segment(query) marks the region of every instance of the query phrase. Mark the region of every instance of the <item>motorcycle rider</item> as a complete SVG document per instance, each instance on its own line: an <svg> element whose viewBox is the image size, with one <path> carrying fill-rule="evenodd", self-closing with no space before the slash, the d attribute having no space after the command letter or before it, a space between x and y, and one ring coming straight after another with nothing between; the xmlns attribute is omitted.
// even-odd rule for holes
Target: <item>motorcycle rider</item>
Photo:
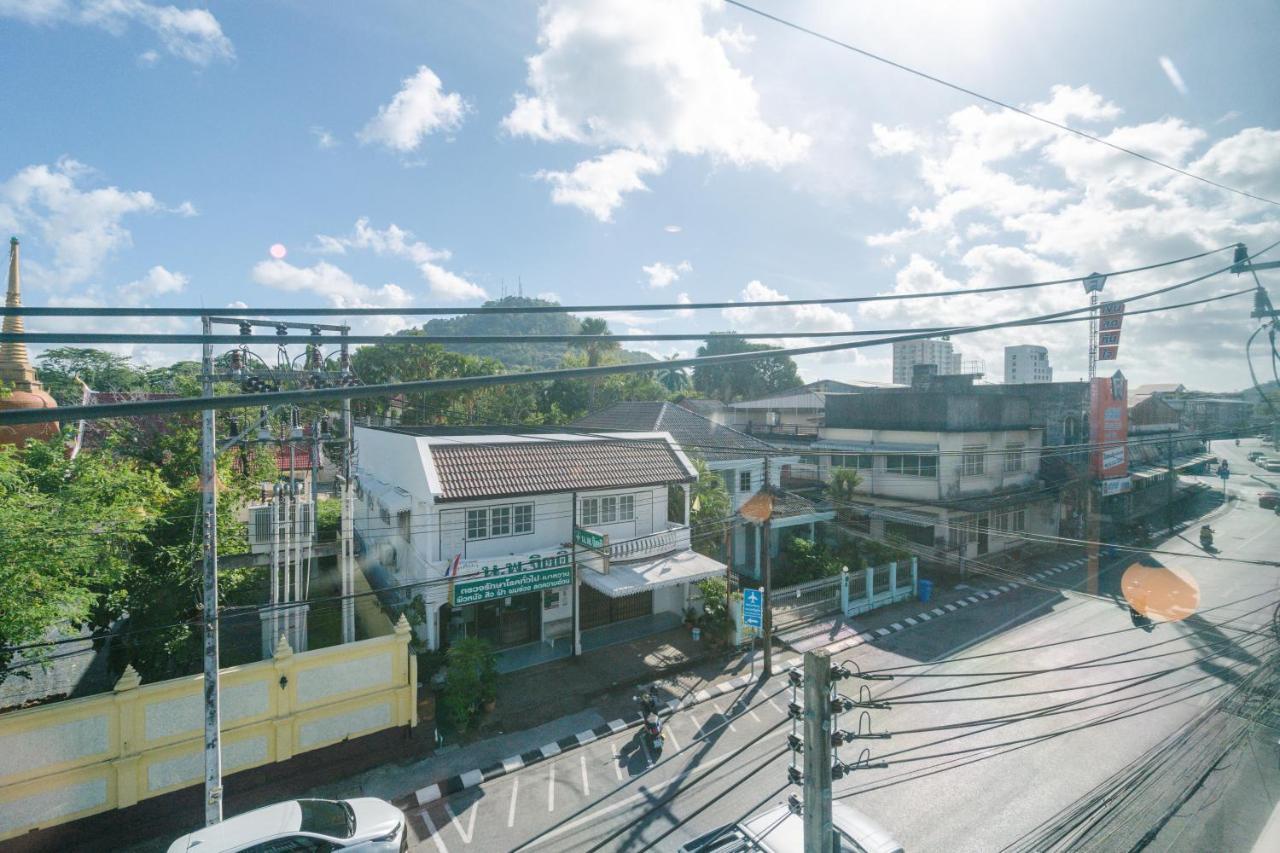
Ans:
<svg viewBox="0 0 1280 853"><path fill-rule="evenodd" d="M662 722L658 714L659 700L656 684L650 685L647 692L636 697L641 705L644 732L648 740L650 746L656 750L660 750L664 740L662 733Z"/></svg>

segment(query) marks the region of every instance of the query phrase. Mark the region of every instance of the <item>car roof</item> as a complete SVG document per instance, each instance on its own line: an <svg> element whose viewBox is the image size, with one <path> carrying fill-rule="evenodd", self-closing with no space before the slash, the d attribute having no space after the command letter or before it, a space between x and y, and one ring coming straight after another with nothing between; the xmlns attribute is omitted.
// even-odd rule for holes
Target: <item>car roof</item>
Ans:
<svg viewBox="0 0 1280 853"><path fill-rule="evenodd" d="M301 825L301 808L296 800L274 804L250 811L224 820L220 823L194 832L184 838L188 846L176 848L191 853L220 853L237 850L246 845L272 838L283 833L297 831Z"/></svg>
<svg viewBox="0 0 1280 853"><path fill-rule="evenodd" d="M757 815L743 822L741 826L747 833L773 853L803 853L803 822L801 816L794 813L784 804ZM842 803L832 803L832 824L844 835L868 853L897 853L903 849L883 827L855 808Z"/></svg>

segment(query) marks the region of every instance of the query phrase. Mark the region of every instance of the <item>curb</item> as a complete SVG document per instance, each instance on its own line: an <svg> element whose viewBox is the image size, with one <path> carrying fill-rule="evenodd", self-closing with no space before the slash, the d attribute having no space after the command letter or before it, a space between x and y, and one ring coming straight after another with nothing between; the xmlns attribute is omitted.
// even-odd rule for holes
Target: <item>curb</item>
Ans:
<svg viewBox="0 0 1280 853"><path fill-rule="evenodd" d="M474 769L425 786L411 794L392 801L400 809L420 807L588 744L602 738L640 725L644 718L638 711L627 716L544 745L539 748L506 758L483 768ZM669 699L659 713L669 716L677 711L748 686L757 679L750 676L739 676L709 688L704 688L679 699ZM788 668L797 664L799 660L793 659L780 668Z"/></svg>

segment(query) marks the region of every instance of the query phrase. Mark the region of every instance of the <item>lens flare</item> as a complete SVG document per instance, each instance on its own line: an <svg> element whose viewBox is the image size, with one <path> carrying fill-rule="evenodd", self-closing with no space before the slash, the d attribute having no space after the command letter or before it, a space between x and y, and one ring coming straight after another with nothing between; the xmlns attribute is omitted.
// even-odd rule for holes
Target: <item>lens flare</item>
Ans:
<svg viewBox="0 0 1280 853"><path fill-rule="evenodd" d="M1121 580L1121 586L1125 599L1134 610L1154 621L1165 622L1181 621L1197 611L1200 601L1200 590L1194 578L1184 570L1160 565L1153 560L1149 563L1135 562L1126 569Z"/></svg>
<svg viewBox="0 0 1280 853"><path fill-rule="evenodd" d="M269 253L275 260L283 259L287 254L287 249L282 243L274 243L269 249Z"/></svg>

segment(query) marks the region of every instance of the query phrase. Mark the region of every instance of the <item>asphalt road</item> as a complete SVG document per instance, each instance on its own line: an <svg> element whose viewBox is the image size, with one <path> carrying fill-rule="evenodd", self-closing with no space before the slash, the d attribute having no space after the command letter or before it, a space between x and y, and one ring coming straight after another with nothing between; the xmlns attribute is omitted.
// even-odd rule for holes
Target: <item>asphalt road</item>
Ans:
<svg viewBox="0 0 1280 853"><path fill-rule="evenodd" d="M1213 514L1217 552L1207 555L1189 533L1157 544L1176 555L1158 557L1159 563L1186 572L1199 588L1198 612L1183 621L1156 625L1149 631L1134 626L1118 598L1120 570L1108 574L1099 596L1083 595L1083 571L1075 564L1049 579L935 617L870 644L836 654L866 670L893 670L895 681L871 683L873 695L892 704L861 723L894 734L888 741L871 741L871 761L888 761L884 769L858 769L836 784L836 794L887 827L908 850L984 851L1029 848L1065 819L1059 812L1107 792L1110 779L1143 761L1161 761L1161 743L1197 722L1275 648L1270 619L1280 595L1280 569L1231 563L1228 558L1275 560L1280 553L1280 517L1257 507L1256 492L1266 487L1244 475L1253 467L1243 456L1257 441L1215 447L1236 469L1228 488L1239 498ZM632 729L408 812L415 850L673 850L690 838L783 801L795 789L786 784L789 686L781 675L680 712L667 720L668 744L662 756L648 755ZM1102 823L1087 843L1101 849L1137 831L1179 793L1175 780ZM1200 725L1208 744L1222 725ZM839 757L856 762L858 751L845 746ZM858 719L845 714L839 727L857 728ZM1173 751L1187 760L1208 750ZM859 682L844 681L844 693L856 693ZM1080 555L1064 551L1064 565Z"/></svg>

